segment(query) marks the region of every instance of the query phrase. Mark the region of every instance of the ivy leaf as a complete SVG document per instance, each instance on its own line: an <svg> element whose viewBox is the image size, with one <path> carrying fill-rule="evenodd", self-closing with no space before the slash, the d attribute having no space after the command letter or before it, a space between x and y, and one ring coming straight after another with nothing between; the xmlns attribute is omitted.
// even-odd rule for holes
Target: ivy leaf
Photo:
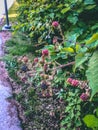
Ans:
<svg viewBox="0 0 98 130"><path fill-rule="evenodd" d="M97 39L98 41L98 33L97 33L93 34L93 35L90 39L86 41L86 44L91 44L91 43L96 41Z"/></svg>
<svg viewBox="0 0 98 130"><path fill-rule="evenodd" d="M97 118L93 115L86 115L83 119L83 120L87 126L93 129L94 130L94 128L98 128L98 118Z"/></svg>
<svg viewBox="0 0 98 130"><path fill-rule="evenodd" d="M76 55L75 60L75 69L81 65L82 64L88 59L89 55L85 55L84 53L80 53Z"/></svg>
<svg viewBox="0 0 98 130"><path fill-rule="evenodd" d="M89 61L88 68L88 70L86 72L87 80L88 78L90 88L92 89L91 98L92 100L92 98L98 91L98 51L95 51Z"/></svg>

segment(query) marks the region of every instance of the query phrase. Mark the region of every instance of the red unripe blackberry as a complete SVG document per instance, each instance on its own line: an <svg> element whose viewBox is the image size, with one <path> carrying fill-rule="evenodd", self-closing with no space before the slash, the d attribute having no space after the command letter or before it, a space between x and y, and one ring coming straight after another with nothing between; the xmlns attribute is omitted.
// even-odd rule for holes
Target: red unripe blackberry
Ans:
<svg viewBox="0 0 98 130"><path fill-rule="evenodd" d="M53 27L58 27L59 25L58 21L53 21L52 24Z"/></svg>
<svg viewBox="0 0 98 130"><path fill-rule="evenodd" d="M38 58L34 58L34 63L36 63L40 60Z"/></svg>
<svg viewBox="0 0 98 130"><path fill-rule="evenodd" d="M72 80L71 85L76 87L77 86L79 85L79 81L77 80Z"/></svg>
<svg viewBox="0 0 98 130"><path fill-rule="evenodd" d="M48 56L49 55L49 51L46 49L44 50L42 50L42 55L44 56Z"/></svg>
<svg viewBox="0 0 98 130"><path fill-rule="evenodd" d="M67 81L67 82L71 84L73 80L72 78L68 78Z"/></svg>
<svg viewBox="0 0 98 130"><path fill-rule="evenodd" d="M24 56L22 59L22 61L26 63L27 61L28 63L28 57Z"/></svg>
<svg viewBox="0 0 98 130"><path fill-rule="evenodd" d="M87 101L87 100L89 97L90 96L85 93L83 93L80 95L80 99L83 101Z"/></svg>
<svg viewBox="0 0 98 130"><path fill-rule="evenodd" d="M57 41L57 37L54 37L53 40L54 45L56 42L57 44L58 39Z"/></svg>

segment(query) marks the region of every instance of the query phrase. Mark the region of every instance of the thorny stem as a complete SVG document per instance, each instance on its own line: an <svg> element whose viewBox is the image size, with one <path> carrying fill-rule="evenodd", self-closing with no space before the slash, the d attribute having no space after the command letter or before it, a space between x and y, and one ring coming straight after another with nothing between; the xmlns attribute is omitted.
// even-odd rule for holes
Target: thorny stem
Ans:
<svg viewBox="0 0 98 130"><path fill-rule="evenodd" d="M72 62L62 65L59 66L54 68L55 69L49 69L50 71L60 69L58 68L62 68L75 64L74 60L73 62Z"/></svg>
<svg viewBox="0 0 98 130"><path fill-rule="evenodd" d="M55 61L56 64L60 66L62 64L59 64L59 63Z"/></svg>
<svg viewBox="0 0 98 130"><path fill-rule="evenodd" d="M64 43L64 37L60 24L59 27L60 33L61 35Z"/></svg>

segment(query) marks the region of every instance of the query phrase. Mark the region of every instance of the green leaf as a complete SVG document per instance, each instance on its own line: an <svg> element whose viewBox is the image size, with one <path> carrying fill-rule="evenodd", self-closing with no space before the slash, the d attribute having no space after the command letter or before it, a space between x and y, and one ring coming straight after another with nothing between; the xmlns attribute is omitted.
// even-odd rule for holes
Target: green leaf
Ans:
<svg viewBox="0 0 98 130"><path fill-rule="evenodd" d="M83 120L87 126L93 129L94 130L94 128L98 128L98 118L97 118L93 115L86 115L83 119Z"/></svg>
<svg viewBox="0 0 98 130"><path fill-rule="evenodd" d="M86 46L90 49L90 48L95 50L95 49L98 45L98 39L97 41L90 43L92 44L87 44ZM91 51L92 50L90 50L90 51Z"/></svg>
<svg viewBox="0 0 98 130"><path fill-rule="evenodd" d="M54 18L55 13L54 15L54 13L51 13L48 15L52 18Z"/></svg>
<svg viewBox="0 0 98 130"><path fill-rule="evenodd" d="M60 130L65 130L65 128L60 128Z"/></svg>
<svg viewBox="0 0 98 130"><path fill-rule="evenodd" d="M85 9L89 10L93 9L96 5L90 5L85 8Z"/></svg>
<svg viewBox="0 0 98 130"><path fill-rule="evenodd" d="M66 36L66 42L63 44L67 47L68 47L72 46L76 44L77 36L78 38L77 34L72 34L68 33Z"/></svg>
<svg viewBox="0 0 98 130"><path fill-rule="evenodd" d="M68 106L67 106L65 110L65 112L69 112L72 108Z"/></svg>
<svg viewBox="0 0 98 130"><path fill-rule="evenodd" d="M98 116L98 109L97 107L96 112L97 118Z"/></svg>
<svg viewBox="0 0 98 130"><path fill-rule="evenodd" d="M68 118L67 118L63 120L62 119L61 125L64 126L67 122L68 124Z"/></svg>
<svg viewBox="0 0 98 130"><path fill-rule="evenodd" d="M88 70L86 72L87 80L89 81L89 85L92 90L91 96L91 100L92 98L98 91L98 51L95 51L89 61L88 68Z"/></svg>
<svg viewBox="0 0 98 130"><path fill-rule="evenodd" d="M73 118L74 118L75 114L74 116L74 113L72 109L70 112L70 117Z"/></svg>
<svg viewBox="0 0 98 130"><path fill-rule="evenodd" d="M82 125L81 121L78 119L76 122L76 127L78 127Z"/></svg>
<svg viewBox="0 0 98 130"><path fill-rule="evenodd" d="M63 7L63 4L60 4L56 7L61 8Z"/></svg>
<svg viewBox="0 0 98 130"><path fill-rule="evenodd" d="M88 58L89 55L85 55L84 53L80 53L76 55L75 60L75 69L85 62Z"/></svg>
<svg viewBox="0 0 98 130"><path fill-rule="evenodd" d="M76 44L76 47L75 48L77 53L81 48L82 47L78 44Z"/></svg>
<svg viewBox="0 0 98 130"><path fill-rule="evenodd" d="M50 51L54 51L52 52L56 51L54 49L54 45L49 45L46 47L44 47Z"/></svg>
<svg viewBox="0 0 98 130"><path fill-rule="evenodd" d="M74 49L70 47L66 47L60 50L64 52L74 53Z"/></svg>
<svg viewBox="0 0 98 130"><path fill-rule="evenodd" d="M69 11L70 9L70 7L67 7L61 10L62 15L63 14Z"/></svg>
<svg viewBox="0 0 98 130"><path fill-rule="evenodd" d="M91 28L91 30L93 30L98 29L98 23L94 24Z"/></svg>
<svg viewBox="0 0 98 130"><path fill-rule="evenodd" d="M97 39L98 41L98 33L95 33L95 35L94 33L90 39L86 41L86 44L91 44L91 43L96 41Z"/></svg>
<svg viewBox="0 0 98 130"><path fill-rule="evenodd" d="M94 4L95 3L94 0L84 0L84 4L86 5L90 4Z"/></svg>
<svg viewBox="0 0 98 130"><path fill-rule="evenodd" d="M77 23L78 19L78 17L77 16L73 16L69 15L67 18L68 21L74 25Z"/></svg>

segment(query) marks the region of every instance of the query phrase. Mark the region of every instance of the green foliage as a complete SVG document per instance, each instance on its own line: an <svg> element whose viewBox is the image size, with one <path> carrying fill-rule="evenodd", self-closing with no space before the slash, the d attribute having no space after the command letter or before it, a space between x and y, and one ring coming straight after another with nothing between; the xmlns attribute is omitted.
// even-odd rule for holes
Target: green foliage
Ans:
<svg viewBox="0 0 98 130"><path fill-rule="evenodd" d="M19 12L18 23L15 30L18 30L24 34L23 40L20 36L10 41L7 44L8 55L10 55L14 61L10 61L8 69L10 71L14 71L10 73L18 73L17 76L21 80L22 84L22 88L19 94L16 93L16 98L22 105L24 109L24 114L27 119L27 124L25 123L27 129L56 129L55 126L59 126L61 123L61 130L66 129L70 130L71 129L75 130L77 129L81 129L85 130L89 129L83 124L82 119L84 115L90 113L92 110L93 105L93 101L89 102L88 99L83 102L82 100L80 101L81 92L90 96L91 91L91 97L96 96L95 94L98 92L97 80L98 74L97 70L98 66L97 59L98 52L94 50L96 50L98 46L98 32L97 34L98 26L97 22L98 20L98 4L97 0L60 0L34 0L36 1L28 0L18 0L20 5L18 10ZM21 57L17 56L29 55L30 53L31 57L27 64L22 61L17 64L16 60ZM65 81L68 77L75 79L74 81L78 81L80 86L72 86ZM50 89L43 91L41 88L41 83L45 80L53 91L52 95ZM41 48L48 49L49 53L49 57L44 57L41 53ZM39 61L37 65L33 62L32 58L35 54L35 50L38 56ZM25 72L21 71L21 67L24 65L28 68ZM57 21L59 25L57 27L53 27L52 22ZM53 107L52 112L45 109L49 105ZM47 93L51 94L51 98L46 98ZM43 97L39 98L37 94L41 93ZM56 42L54 42L54 38L58 38ZM78 87L82 87L81 90L78 90ZM91 90L92 91L88 90L90 85ZM50 127L50 125L52 121L54 122ZM88 127L91 125L86 123ZM14 66L11 69L10 66ZM47 68L45 71L45 66ZM75 62L75 65L72 64ZM17 57L15 60L15 56ZM87 108L89 109L87 112ZM36 126L33 125L36 124Z"/></svg>
<svg viewBox="0 0 98 130"><path fill-rule="evenodd" d="M6 68L8 72L10 77L16 81L18 84L20 82L18 76L17 78L17 73L16 75L18 68L19 70L18 64L15 56L14 58L13 56L9 54L10 55L5 55L3 58L4 62L6 62Z"/></svg>
<svg viewBox="0 0 98 130"><path fill-rule="evenodd" d="M78 67L86 61L88 60L89 54L80 53L76 55L75 60L75 68L77 68Z"/></svg>
<svg viewBox="0 0 98 130"><path fill-rule="evenodd" d="M86 1L80 0L78 2L73 0L59 1L50 1L52 0L45 1L47 0L40 1L42 0L34 1L30 0L28 1L21 1L20 4L21 2L19 9L19 21L21 22L17 27L21 29L25 33L27 32L31 38L33 42L33 44L36 43L45 44L49 43L48 44L52 43L53 36L56 35L57 37L58 33L54 34L54 30L52 27L52 30L50 26L53 20L54 21L59 21L62 26L61 26L65 38L68 39L68 36L71 36L72 34L77 35L78 40L81 41L86 40L83 38L87 38L89 35L89 33L92 33L97 29L95 27L94 29L95 23L92 19L92 15L94 15L96 10L96 15L98 12L97 3L93 0L89 1L85 0ZM88 15L89 16L90 16L91 14L91 16L87 22L86 20ZM95 21L97 21L97 16L95 16ZM45 38L48 36L49 36L49 38ZM71 42L72 43L73 43L72 39ZM87 10L87 14L86 12ZM90 24L90 28L89 26ZM92 29L93 27L93 31ZM91 32L92 30L93 32ZM90 31L87 31L88 30Z"/></svg>
<svg viewBox="0 0 98 130"><path fill-rule="evenodd" d="M73 129L77 129L75 128L81 127L82 123L81 118L81 108L80 104L81 102L79 98L78 99L79 93L79 91L77 90L74 92L70 91L65 94L64 93L63 99L64 97L65 102L67 105L65 108L64 115L65 113L65 116L61 122L61 126L62 126L60 130L62 130L62 127L64 127L68 129L72 128Z"/></svg>
<svg viewBox="0 0 98 130"><path fill-rule="evenodd" d="M93 35L90 39L86 41L86 44L91 44L93 42L97 41L98 43L98 33L97 33L93 34Z"/></svg>
<svg viewBox="0 0 98 130"><path fill-rule="evenodd" d="M24 54L24 55L28 53L32 53L33 50L34 52L34 50L31 43L30 39L26 37L27 36L20 33L18 31L17 34L14 35L11 40L7 41L6 44L7 47L6 52L13 56L18 56L19 54L19 56Z"/></svg>
<svg viewBox="0 0 98 130"><path fill-rule="evenodd" d="M86 115L83 119L83 120L86 124L86 125L94 130L97 130L98 128L98 118L97 118L93 115Z"/></svg>

